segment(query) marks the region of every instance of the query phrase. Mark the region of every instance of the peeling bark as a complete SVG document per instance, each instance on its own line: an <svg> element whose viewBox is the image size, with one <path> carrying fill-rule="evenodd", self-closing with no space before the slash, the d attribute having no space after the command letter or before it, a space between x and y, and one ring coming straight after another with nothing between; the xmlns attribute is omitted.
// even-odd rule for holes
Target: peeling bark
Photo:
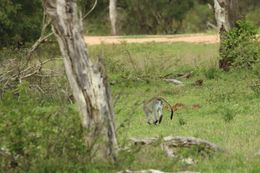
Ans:
<svg viewBox="0 0 260 173"><path fill-rule="evenodd" d="M230 30L235 24L238 19L239 19L238 10L238 0L214 0L214 7L215 17L217 22L217 26L219 31L220 31L222 27L225 31L226 32Z"/></svg>
<svg viewBox="0 0 260 173"><path fill-rule="evenodd" d="M64 0L43 0L45 12L52 21L52 28L58 41L61 52L64 60L65 70L77 104L79 105L79 109L81 116L82 125L86 130L86 143L89 148L95 145L95 149L100 153L102 157L106 156L115 159L117 143L115 132L114 117L114 113L111 104L111 95L108 86L107 80L102 63L101 61L94 65L89 58L86 48L82 32L82 22L78 15L76 1Z"/></svg>

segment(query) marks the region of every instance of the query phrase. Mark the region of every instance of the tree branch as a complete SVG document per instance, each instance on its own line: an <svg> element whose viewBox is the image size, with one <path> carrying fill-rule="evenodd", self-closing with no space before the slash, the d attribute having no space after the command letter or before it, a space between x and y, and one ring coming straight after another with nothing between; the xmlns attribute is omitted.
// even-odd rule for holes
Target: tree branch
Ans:
<svg viewBox="0 0 260 173"><path fill-rule="evenodd" d="M97 0L95 0L95 1L91 9L83 16L82 20L84 20L95 8L97 4Z"/></svg>

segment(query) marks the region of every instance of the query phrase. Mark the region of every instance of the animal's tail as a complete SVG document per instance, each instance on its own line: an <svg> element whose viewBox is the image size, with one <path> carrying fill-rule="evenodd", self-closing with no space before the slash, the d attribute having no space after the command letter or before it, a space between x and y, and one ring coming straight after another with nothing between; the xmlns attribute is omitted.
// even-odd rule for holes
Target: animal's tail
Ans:
<svg viewBox="0 0 260 173"><path fill-rule="evenodd" d="M172 120L174 113L172 106L162 97L159 98L161 99L169 106L171 110L170 119Z"/></svg>
<svg viewBox="0 0 260 173"><path fill-rule="evenodd" d="M170 119L172 120L174 112L171 106L171 112Z"/></svg>

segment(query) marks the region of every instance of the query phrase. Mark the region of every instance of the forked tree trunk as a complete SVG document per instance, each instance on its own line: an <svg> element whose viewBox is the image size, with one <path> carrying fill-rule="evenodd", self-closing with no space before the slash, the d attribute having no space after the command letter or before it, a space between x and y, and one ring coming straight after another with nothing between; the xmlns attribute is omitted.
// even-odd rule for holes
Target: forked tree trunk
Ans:
<svg viewBox="0 0 260 173"><path fill-rule="evenodd" d="M223 50L223 42L225 38L225 33L229 31L232 27L234 27L236 22L239 18L238 9L238 0L214 0L214 9L216 21L220 36L220 50L219 48L220 54L220 56ZM228 70L230 65L231 65L225 57L221 57L220 61L219 62L219 67L225 70Z"/></svg>
<svg viewBox="0 0 260 173"><path fill-rule="evenodd" d="M116 27L117 14L116 7L116 0L110 0L109 3L109 16L111 24L111 26L112 34L115 35L117 34Z"/></svg>
<svg viewBox="0 0 260 173"><path fill-rule="evenodd" d="M114 115L111 103L111 96L106 79L106 76L101 63L93 64L90 60L85 45L82 33L82 25L81 20L78 15L76 1L66 0L43 0L46 14L52 19L52 28L58 41L59 45L64 61L67 77L71 86L76 102L79 106L81 117L83 127L86 129L86 144L90 147L94 145L101 157L108 156L114 159L115 157L115 150L117 146L117 142L115 132L114 119Z"/></svg>
<svg viewBox="0 0 260 173"><path fill-rule="evenodd" d="M225 31L225 32L229 31L235 24L239 17L238 12L238 0L214 0L214 4L215 16L217 23L217 24L219 31L222 27Z"/></svg>

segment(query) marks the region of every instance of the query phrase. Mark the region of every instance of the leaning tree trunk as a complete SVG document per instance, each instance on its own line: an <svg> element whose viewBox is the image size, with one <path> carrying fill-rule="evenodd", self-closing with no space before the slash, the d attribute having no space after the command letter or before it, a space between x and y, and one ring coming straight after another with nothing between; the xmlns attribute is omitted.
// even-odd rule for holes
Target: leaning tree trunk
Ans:
<svg viewBox="0 0 260 173"><path fill-rule="evenodd" d="M95 146L99 154L95 154L102 157L107 156L115 160L115 153L117 145L114 122L114 115L111 103L111 97L106 78L101 62L94 64L90 61L85 45L82 33L82 25L81 20L78 15L76 1L66 0L43 0L46 14L52 19L52 28L58 41L59 45L64 61L67 77L71 86L76 102L79 106L81 117L83 127L86 129L86 144L90 147Z"/></svg>
<svg viewBox="0 0 260 173"><path fill-rule="evenodd" d="M223 49L223 42L225 38L225 33L229 31L232 27L234 27L236 22L239 18L238 9L238 0L214 0L214 9L216 21L220 36L220 51L219 49L220 56L224 50ZM228 70L230 65L231 65L229 61L223 57L222 56L219 62L219 67L225 70Z"/></svg>
<svg viewBox="0 0 260 173"><path fill-rule="evenodd" d="M109 14L111 25L112 34L115 35L117 34L116 27L117 14L116 7L116 0L110 0L109 3Z"/></svg>

